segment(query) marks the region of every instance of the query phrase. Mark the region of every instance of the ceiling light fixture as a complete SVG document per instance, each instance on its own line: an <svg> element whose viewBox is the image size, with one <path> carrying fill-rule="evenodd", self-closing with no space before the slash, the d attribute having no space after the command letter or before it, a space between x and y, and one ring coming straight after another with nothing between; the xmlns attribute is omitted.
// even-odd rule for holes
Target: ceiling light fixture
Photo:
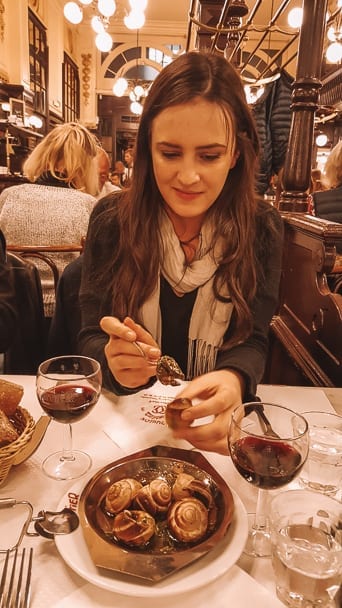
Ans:
<svg viewBox="0 0 342 608"><path fill-rule="evenodd" d="M116 0L78 0L65 3L63 11L64 15L69 22L73 24L78 24L82 22L83 18L83 11L82 6L92 8L95 13L91 20L91 26L96 34L95 41L96 47L102 52L110 52L114 41L108 31L111 17L115 17L117 6ZM128 29L137 30L144 26L145 20L145 16L144 12L147 6L148 0L129 0L131 10L125 15L123 20L124 24Z"/></svg>
<svg viewBox="0 0 342 608"><path fill-rule="evenodd" d="M133 114L141 115L143 108L143 101L145 96L146 98L151 82L143 80L139 78L139 29L137 29L136 36L136 61L134 78L130 79L125 78L123 74L117 79L113 86L113 92L115 96L120 97L128 95L132 103L130 105L130 109Z"/></svg>
<svg viewBox="0 0 342 608"><path fill-rule="evenodd" d="M326 134L322 133L319 133L316 138L316 142L317 146L322 147L323 147L327 144L328 138Z"/></svg>
<svg viewBox="0 0 342 608"><path fill-rule="evenodd" d="M329 63L340 63L342 60L342 19L341 2L339 5L339 10L336 14L336 19L333 25L328 26L327 35L330 43L326 50L326 58Z"/></svg>
<svg viewBox="0 0 342 608"><path fill-rule="evenodd" d="M296 7L292 9L291 10L288 15L288 22L289 26L296 29L301 27L303 18L303 9L300 7Z"/></svg>

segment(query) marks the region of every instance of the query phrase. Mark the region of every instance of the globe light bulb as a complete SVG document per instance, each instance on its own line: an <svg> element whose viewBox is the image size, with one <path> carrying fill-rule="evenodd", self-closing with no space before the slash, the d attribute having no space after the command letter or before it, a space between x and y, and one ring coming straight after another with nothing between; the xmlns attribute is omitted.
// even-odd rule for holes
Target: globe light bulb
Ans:
<svg viewBox="0 0 342 608"><path fill-rule="evenodd" d="M301 27L303 16L303 12L302 8L298 7L294 8L289 12L288 17L288 23L290 27L297 28Z"/></svg>
<svg viewBox="0 0 342 608"><path fill-rule="evenodd" d="M147 5L147 0L129 0L129 3L133 11L143 12L146 9Z"/></svg>
<svg viewBox="0 0 342 608"><path fill-rule="evenodd" d="M102 52L108 52L110 51L112 47L113 41L111 37L108 33L104 32L97 34L96 38L95 39L95 44L98 49Z"/></svg>
<svg viewBox="0 0 342 608"><path fill-rule="evenodd" d="M145 17L144 13L141 12L131 11L128 15L124 17L124 21L125 25L128 29L136 30L141 28L144 25L145 21Z"/></svg>
<svg viewBox="0 0 342 608"><path fill-rule="evenodd" d="M134 88L134 93L137 99L141 98L144 94L144 88L140 85L136 85Z"/></svg>
<svg viewBox="0 0 342 608"><path fill-rule="evenodd" d="M131 112L137 115L141 115L142 111L142 106L139 102L135 101L130 105Z"/></svg>
<svg viewBox="0 0 342 608"><path fill-rule="evenodd" d="M104 24L99 16L93 16L91 20L91 26L94 31L98 34L105 32Z"/></svg>
<svg viewBox="0 0 342 608"><path fill-rule="evenodd" d="M330 26L327 31L327 37L331 42L335 42L336 41L336 37L335 28L332 26Z"/></svg>
<svg viewBox="0 0 342 608"><path fill-rule="evenodd" d="M83 12L76 2L67 2L64 6L63 13L64 11L64 15L69 22L73 24L79 24L82 20L83 16Z"/></svg>
<svg viewBox="0 0 342 608"><path fill-rule="evenodd" d="M333 43L329 45L326 51L326 56L327 60L331 63L337 63L341 61L342 59L342 44L338 42L333 42Z"/></svg>
<svg viewBox="0 0 342 608"><path fill-rule="evenodd" d="M84 5L89 5L91 4L93 0L79 0L80 3Z"/></svg>
<svg viewBox="0 0 342 608"><path fill-rule="evenodd" d="M118 97L122 97L125 93L128 87L128 83L126 79L122 77L120 77L116 82L113 87L113 93Z"/></svg>
<svg viewBox="0 0 342 608"><path fill-rule="evenodd" d="M114 0L98 0L98 9L101 14L105 17L111 17L115 12L116 8L116 4Z"/></svg>
<svg viewBox="0 0 342 608"><path fill-rule="evenodd" d="M316 138L316 142L317 146L321 147L325 146L328 140L328 138L326 134L319 134Z"/></svg>

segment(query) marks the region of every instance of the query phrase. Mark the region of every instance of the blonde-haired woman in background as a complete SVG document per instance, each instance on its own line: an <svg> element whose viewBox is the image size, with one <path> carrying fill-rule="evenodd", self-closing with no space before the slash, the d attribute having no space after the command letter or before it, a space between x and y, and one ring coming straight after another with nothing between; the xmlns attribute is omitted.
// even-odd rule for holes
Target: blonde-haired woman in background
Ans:
<svg viewBox="0 0 342 608"><path fill-rule="evenodd" d="M5 236L8 245L31 246L42 246L79 245L86 234L90 214L95 204L98 191L97 144L95 137L81 124L73 122L56 126L34 149L24 164L23 171L30 183L9 187L0 194L0 226ZM53 313L55 301L54 286L50 270L44 262L36 260L42 281L45 317L50 318ZM55 253L51 254L60 272L78 253Z"/></svg>

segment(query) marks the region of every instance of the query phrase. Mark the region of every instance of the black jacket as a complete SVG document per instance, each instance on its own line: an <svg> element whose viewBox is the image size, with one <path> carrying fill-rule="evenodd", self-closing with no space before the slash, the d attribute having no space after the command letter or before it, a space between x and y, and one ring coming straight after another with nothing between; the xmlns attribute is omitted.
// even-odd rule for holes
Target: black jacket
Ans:
<svg viewBox="0 0 342 608"><path fill-rule="evenodd" d="M315 215L333 222L342 223L342 184L338 187L330 190L318 191L312 194L314 206Z"/></svg>
<svg viewBox="0 0 342 608"><path fill-rule="evenodd" d="M342 184L338 187L333 189L323 191L319 191L312 194L315 216L334 222L342 224ZM338 245L337 248L338 253L342 253L342 245Z"/></svg>
<svg viewBox="0 0 342 608"><path fill-rule="evenodd" d="M253 307L254 328L249 338L244 342L226 351L219 352L215 369L234 369L243 375L246 384L245 401L254 397L257 383L261 381L267 354L269 325L277 305L282 256L283 230L282 220L277 210L266 203L262 203L263 211L258 217L257 236L258 256L262 264L265 278L262 282L259 276L258 288ZM105 294L105 285L103 290L96 289L91 278L91 268L103 267L111 253L116 242L118 229L114 204L110 218L101 231L101 237L96 231L97 218L107 206L109 197L98 202L91 215L83 259L82 279L80 293L80 300L82 315L82 328L79 338L79 347L81 354L93 357L101 363L104 386L118 394L126 394L130 392L117 384L108 367L104 352L108 337L99 327L100 317L113 314L110 293ZM169 324L170 314L179 319L186 317L184 324L188 323L192 302L188 311L184 309L188 304L188 298L175 298L170 311L171 302L167 296L162 301L162 284L160 304L163 330L163 335L168 332L164 324ZM187 348L187 339L183 340L179 347L183 351L170 353L163 337L163 352L175 356L177 361L186 360L184 352ZM227 336L233 331L233 322L227 329ZM187 336L189 326L185 326L180 329Z"/></svg>
<svg viewBox="0 0 342 608"><path fill-rule="evenodd" d="M289 136L292 116L291 107L292 85L293 79L284 71L282 71L280 77L275 81L267 85L263 94L255 104L251 108L256 124L261 149L259 157L259 172L257 178L257 190L260 194L264 194L268 189L272 175L277 175L284 164Z"/></svg>
<svg viewBox="0 0 342 608"><path fill-rule="evenodd" d="M16 332L17 320L17 313L13 277L10 265L7 263L6 256L6 245L3 233L0 230L0 352L6 351L12 343Z"/></svg>

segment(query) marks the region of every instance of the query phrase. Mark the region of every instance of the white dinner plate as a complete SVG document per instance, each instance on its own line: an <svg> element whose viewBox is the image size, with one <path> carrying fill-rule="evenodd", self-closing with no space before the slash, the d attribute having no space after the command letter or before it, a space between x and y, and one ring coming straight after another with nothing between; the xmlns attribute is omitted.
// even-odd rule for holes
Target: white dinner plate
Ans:
<svg viewBox="0 0 342 608"><path fill-rule="evenodd" d="M198 560L176 572L165 579L156 583L148 584L134 580L127 575L122 576L117 572L97 568L91 559L80 525L77 530L68 535L55 536L55 542L60 555L71 569L83 578L94 585L110 591L133 597L149 597L153 598L171 596L175 594L193 590L204 586L218 578L231 568L239 558L246 543L248 532L248 522L247 513L239 496L231 489L234 500L234 516L226 535L215 548ZM83 479L81 487L80 482L68 491L68 495L64 497L58 505L59 510L69 505L68 496L79 493L85 483Z"/></svg>

